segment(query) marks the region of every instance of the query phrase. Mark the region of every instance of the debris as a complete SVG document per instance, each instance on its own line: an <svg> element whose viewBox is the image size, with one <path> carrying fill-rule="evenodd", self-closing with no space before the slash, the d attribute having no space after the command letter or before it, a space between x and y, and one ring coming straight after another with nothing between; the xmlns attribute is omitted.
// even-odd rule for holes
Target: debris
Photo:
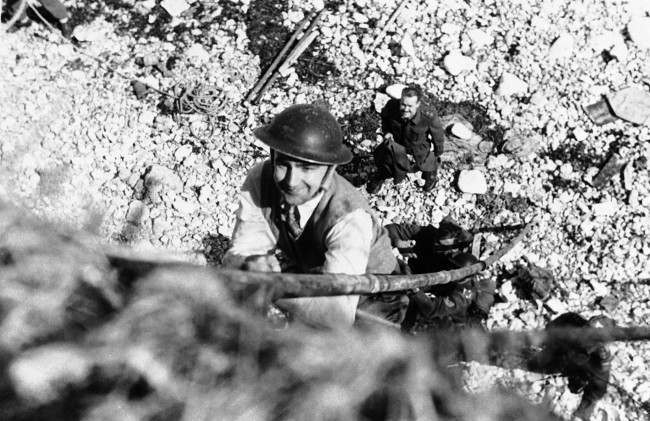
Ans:
<svg viewBox="0 0 650 421"><path fill-rule="evenodd" d="M650 17L642 16L633 16L630 22L628 23L627 28L628 33L632 41L641 49L646 49L650 48Z"/></svg>
<svg viewBox="0 0 650 421"><path fill-rule="evenodd" d="M548 55L549 60L556 60L572 56L574 45L574 38L569 34L562 34L554 41L549 50Z"/></svg>
<svg viewBox="0 0 650 421"><path fill-rule="evenodd" d="M457 184L460 191L464 193L479 194L485 194L487 191L487 183L484 176L482 172L478 170L462 170L459 175Z"/></svg>
<svg viewBox="0 0 650 421"><path fill-rule="evenodd" d="M142 220L149 216L145 205L142 201L138 200L133 200L129 205L126 217L127 222L135 225L139 225Z"/></svg>
<svg viewBox="0 0 650 421"><path fill-rule="evenodd" d="M616 121L616 117L614 115L611 109L609 104L606 99L602 99L597 102L583 107L585 111L594 124L601 125L610 123Z"/></svg>
<svg viewBox="0 0 650 421"><path fill-rule="evenodd" d="M181 192L183 189L183 183L179 176L172 170L161 165L153 164L144 178L144 184L148 191L155 189L159 186L164 187L176 192Z"/></svg>
<svg viewBox="0 0 650 421"><path fill-rule="evenodd" d="M474 70L476 66L475 60L469 57L465 56L458 50L454 50L447 54L444 59L443 62L445 68L451 75L456 76L466 71Z"/></svg>
<svg viewBox="0 0 650 421"><path fill-rule="evenodd" d="M452 23L446 22L440 26L440 31L445 34L450 35L457 34L460 32L461 28L460 26Z"/></svg>
<svg viewBox="0 0 650 421"><path fill-rule="evenodd" d="M584 142L588 137L588 133L583 129L579 127L578 127L573 130L573 135L576 140L580 142Z"/></svg>
<svg viewBox="0 0 650 421"><path fill-rule="evenodd" d="M391 98L396 99L400 99L403 89L407 87L406 85L400 84L393 84L386 87L386 94L390 96Z"/></svg>
<svg viewBox="0 0 650 421"><path fill-rule="evenodd" d="M603 167L593 179L590 184L595 187L602 187L606 183L610 181L616 174L618 174L625 163L622 159L619 154L614 154L609 157L607 161Z"/></svg>
<svg viewBox="0 0 650 421"><path fill-rule="evenodd" d="M488 154L493 150L493 143L484 139L479 135L473 132L472 124L462 116L457 114L443 116L440 119L443 127L448 134L445 144L445 151L442 157L445 161L461 162L484 163L487 159ZM467 138L460 138L459 134Z"/></svg>
<svg viewBox="0 0 650 421"><path fill-rule="evenodd" d="M614 114L618 117L636 124L647 125L650 119L650 93L643 89L638 87L628 87L613 94L607 95L607 99Z"/></svg>
<svg viewBox="0 0 650 421"><path fill-rule="evenodd" d="M612 294L608 294L596 300L596 303L609 312L614 312L619 305L619 301L616 296Z"/></svg>
<svg viewBox="0 0 650 421"><path fill-rule="evenodd" d="M185 11L189 9L189 4L184 0L163 0L159 5L168 12L172 17L176 17L181 15Z"/></svg>
<svg viewBox="0 0 650 421"><path fill-rule="evenodd" d="M520 79L516 76L508 72L504 72L501 76L500 80L499 85L495 93L500 96L505 96L522 95L526 93L528 88L528 84Z"/></svg>
<svg viewBox="0 0 650 421"><path fill-rule="evenodd" d="M174 156L177 162L181 162L186 158L191 155L192 151L192 145L188 144L186 144L177 148L175 152L174 151Z"/></svg>
<svg viewBox="0 0 650 421"><path fill-rule="evenodd" d="M146 85L140 81L136 80L132 80L131 83L134 93L137 99L142 99L146 96L148 89L147 85Z"/></svg>
<svg viewBox="0 0 650 421"><path fill-rule="evenodd" d="M157 115L153 112L148 110L144 110L140 115L139 120L140 123L147 125L152 125L156 116Z"/></svg>

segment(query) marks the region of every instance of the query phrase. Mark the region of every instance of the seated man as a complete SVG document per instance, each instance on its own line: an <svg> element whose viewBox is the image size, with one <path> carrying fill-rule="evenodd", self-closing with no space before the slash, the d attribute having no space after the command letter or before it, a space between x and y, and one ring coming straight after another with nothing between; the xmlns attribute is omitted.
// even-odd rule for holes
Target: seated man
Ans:
<svg viewBox="0 0 650 421"><path fill-rule="evenodd" d="M277 115L269 125L256 129L255 135L272 149L270 159L253 167L244 182L240 196L240 206L232 239L232 247L224 258L224 265L250 270L360 274L367 273L391 273L398 267L387 233L372 213L367 202L355 188L335 171L336 165L348 163L352 157L351 152L343 145L341 127L329 112L316 106L303 104L289 107ZM334 327L349 326L354 322L359 296L298 298L277 300L276 305L290 314L294 318L315 327Z"/></svg>
<svg viewBox="0 0 650 421"><path fill-rule="evenodd" d="M376 173L367 186L368 192L372 194L378 192L385 179L393 177L395 184L405 179L408 172L421 171L424 180L423 191L430 191L437 184L437 172L444 146L445 134L438 116L433 112L425 113L422 109L421 102L423 95L422 89L416 85L411 85L403 89L400 101L391 99L382 110L382 129L385 141L377 147L374 153L374 157L377 168Z"/></svg>
<svg viewBox="0 0 650 421"><path fill-rule="evenodd" d="M34 3L40 3L44 11L46 12L44 18L48 19L52 18L56 20L60 30L65 37L71 37L73 29L69 20L71 16L65 5L58 0L38 0L38 2L31 1ZM20 23L26 22L28 18L25 7L26 3L22 0L14 0L7 3L10 5L11 13ZM11 31L15 30L18 26L10 28ZM15 15L20 14L20 16Z"/></svg>
<svg viewBox="0 0 650 421"><path fill-rule="evenodd" d="M466 327L481 327L493 303L496 285L492 279L479 279L474 275L457 282L432 286L416 291L410 295L409 306L402 324L402 330L409 331L451 329ZM403 272L420 273L428 273L461 268L480 262L477 258L468 253L459 251L471 245L473 236L454 222L451 218L445 217L438 227L409 224L391 224L386 227L394 247L404 250L408 241L416 243L407 250L413 255L408 261L408 266Z"/></svg>

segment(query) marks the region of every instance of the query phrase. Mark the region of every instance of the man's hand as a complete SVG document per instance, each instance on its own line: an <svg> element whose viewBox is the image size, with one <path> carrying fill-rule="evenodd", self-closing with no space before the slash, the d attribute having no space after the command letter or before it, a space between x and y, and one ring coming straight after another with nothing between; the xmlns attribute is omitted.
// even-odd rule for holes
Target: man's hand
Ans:
<svg viewBox="0 0 650 421"><path fill-rule="evenodd" d="M244 262L242 266L243 270L251 271L266 272L281 272L281 268L279 262L275 256L271 254L264 254L262 255L252 255L247 257Z"/></svg>
<svg viewBox="0 0 650 421"><path fill-rule="evenodd" d="M392 133L387 133L382 137L384 138L383 143L387 143L392 142L394 141L394 137Z"/></svg>

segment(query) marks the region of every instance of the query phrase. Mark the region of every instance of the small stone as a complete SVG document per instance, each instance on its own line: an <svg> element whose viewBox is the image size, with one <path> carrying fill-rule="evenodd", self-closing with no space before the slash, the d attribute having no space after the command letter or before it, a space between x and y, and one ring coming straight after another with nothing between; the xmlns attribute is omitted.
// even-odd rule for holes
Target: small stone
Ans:
<svg viewBox="0 0 650 421"><path fill-rule="evenodd" d="M152 187L161 186L168 188L176 192L181 192L183 189L183 183L179 176L172 170L159 165L153 165L145 176L144 179L144 184L147 189L151 189Z"/></svg>
<svg viewBox="0 0 650 421"><path fill-rule="evenodd" d="M527 92L528 87L527 83L523 81L514 75L508 72L504 72L501 76L499 84L495 94L502 96L522 95Z"/></svg>
<svg viewBox="0 0 650 421"><path fill-rule="evenodd" d="M403 89L407 87L406 85L402 84L395 84L388 86L386 89L386 94L390 96L391 98L396 99L400 99Z"/></svg>
<svg viewBox="0 0 650 421"><path fill-rule="evenodd" d="M472 129L461 123L456 123L452 125L450 130L453 135L461 139L466 140L471 139L474 134L472 130Z"/></svg>
<svg viewBox="0 0 650 421"><path fill-rule="evenodd" d="M586 141L588 137L588 133L583 129L579 127L578 127L573 130L573 135L576 140L580 142Z"/></svg>
<svg viewBox="0 0 650 421"><path fill-rule="evenodd" d="M450 23L443 23L440 27L440 29L442 33L450 35L457 34L461 31L461 27L458 25Z"/></svg>
<svg viewBox="0 0 650 421"><path fill-rule="evenodd" d="M148 10L152 9L156 5L156 1L154 0L144 0L139 3L141 7Z"/></svg>
<svg viewBox="0 0 650 421"><path fill-rule="evenodd" d="M631 161L625 165L622 175L623 186L626 191L631 191L634 185L635 180L634 173L634 163Z"/></svg>
<svg viewBox="0 0 650 421"><path fill-rule="evenodd" d="M188 58L195 60L199 62L207 62L210 58L210 54L202 45L198 44L194 44L189 48L187 49L185 53Z"/></svg>
<svg viewBox="0 0 650 421"><path fill-rule="evenodd" d="M548 58L551 60L555 60L564 58L569 57L572 55L574 47L574 38L569 34L562 34L554 41L550 48L548 52Z"/></svg>
<svg viewBox="0 0 650 421"><path fill-rule="evenodd" d="M386 104L391 98L391 97L385 94L381 93L377 93L373 102L375 110L380 114L382 110Z"/></svg>
<svg viewBox="0 0 650 421"><path fill-rule="evenodd" d="M595 204L592 207L592 211L595 216L610 216L614 214L618 211L619 207L618 203L614 200L607 201Z"/></svg>
<svg viewBox="0 0 650 421"><path fill-rule="evenodd" d="M472 70L476 68L476 62L472 58L462 55L459 50L454 50L447 54L444 59L443 62L445 68L451 75L456 76L464 72Z"/></svg>
<svg viewBox="0 0 650 421"><path fill-rule="evenodd" d="M469 30L467 34L471 41L474 49L478 49L484 46L492 44L494 41L494 37L488 34L480 29L473 29Z"/></svg>
<svg viewBox="0 0 650 421"><path fill-rule="evenodd" d="M184 144L175 150L174 155L175 159L179 162L181 162L186 158L190 156L192 152L192 146L188 144Z"/></svg>
<svg viewBox="0 0 650 421"><path fill-rule="evenodd" d="M608 94L607 99L612 110L616 116L625 120L638 124L648 124L650 121L650 93L643 88L633 86L621 90L613 94Z"/></svg>
<svg viewBox="0 0 650 421"><path fill-rule="evenodd" d="M615 43L613 47L609 50L610 54L615 57L620 61L624 61L627 59L628 53L628 49L624 41L621 39L619 42Z"/></svg>
<svg viewBox="0 0 650 421"><path fill-rule="evenodd" d="M650 48L650 17L642 16L634 16L631 20L627 26L627 30L630 37L637 47L641 49L646 49Z"/></svg>
<svg viewBox="0 0 650 421"><path fill-rule="evenodd" d="M593 279L589 281L590 286L591 286L596 294L596 295L600 296L604 296L608 295L610 291L608 287L605 284Z"/></svg>
<svg viewBox="0 0 650 421"><path fill-rule="evenodd" d="M139 118L139 122L141 123L149 126L153 125L156 115L156 114L150 111L146 110L145 110L140 114Z"/></svg>
<svg viewBox="0 0 650 421"><path fill-rule="evenodd" d="M460 172L458 179L458 187L460 191L464 193L479 194L485 194L487 191L487 183L484 176L482 172L478 170L464 170Z"/></svg>
<svg viewBox="0 0 650 421"><path fill-rule="evenodd" d="M548 309L554 313L558 314L566 312L568 308L567 305L558 299L554 297L546 301L544 304Z"/></svg>
<svg viewBox="0 0 650 421"><path fill-rule="evenodd" d="M200 188L199 195L199 202L202 204L209 204L209 203L214 201L215 199L215 194L213 189L208 185L205 185Z"/></svg>
<svg viewBox="0 0 650 421"><path fill-rule="evenodd" d="M126 217L126 221L130 223L135 225L139 225L142 220L148 217L148 209L142 201L138 200L133 200L129 205Z"/></svg>
<svg viewBox="0 0 650 421"><path fill-rule="evenodd" d="M407 55L412 57L416 57L416 53L415 48L413 44L412 38L407 34L402 38L400 45L401 45L402 52Z"/></svg>
<svg viewBox="0 0 650 421"><path fill-rule="evenodd" d="M190 7L188 3L184 0L163 0L159 5L168 12L172 17L176 17L180 15Z"/></svg>
<svg viewBox="0 0 650 421"><path fill-rule="evenodd" d="M174 201L172 205L173 208L183 215L187 216L192 214L196 211L196 206L192 203L190 201L186 200L179 196Z"/></svg>

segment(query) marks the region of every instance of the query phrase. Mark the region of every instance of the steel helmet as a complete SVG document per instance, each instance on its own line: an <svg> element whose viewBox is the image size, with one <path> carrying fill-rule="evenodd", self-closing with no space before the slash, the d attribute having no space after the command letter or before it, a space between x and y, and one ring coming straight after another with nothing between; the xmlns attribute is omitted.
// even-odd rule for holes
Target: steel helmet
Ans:
<svg viewBox="0 0 650 421"><path fill-rule="evenodd" d="M352 154L348 148L343 145L343 137L341 129L335 118L326 110L316 105L304 104L298 104L289 107L276 115L270 124L256 129L254 133L259 139L274 150L291 157L308 162L327 165L344 164L350 162L352 158Z"/></svg>

